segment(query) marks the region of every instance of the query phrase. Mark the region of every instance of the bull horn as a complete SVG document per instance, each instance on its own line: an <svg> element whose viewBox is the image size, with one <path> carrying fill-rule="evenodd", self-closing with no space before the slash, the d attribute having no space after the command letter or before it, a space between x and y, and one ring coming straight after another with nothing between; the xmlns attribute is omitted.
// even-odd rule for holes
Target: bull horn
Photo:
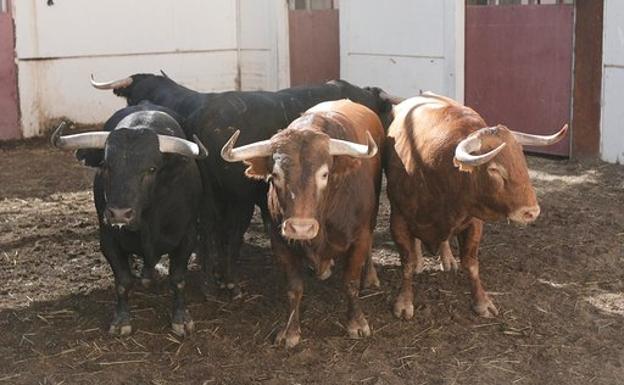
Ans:
<svg viewBox="0 0 624 385"><path fill-rule="evenodd" d="M346 155L358 158L370 158L376 155L378 148L376 143L369 132L367 132L367 145L363 145L348 141L336 139L330 139L329 150L330 155Z"/></svg>
<svg viewBox="0 0 624 385"><path fill-rule="evenodd" d="M170 77L163 71L165 70L160 69L160 71L161 75L165 78L170 79Z"/></svg>
<svg viewBox="0 0 624 385"><path fill-rule="evenodd" d="M109 134L109 132L90 132L63 136L62 131L66 126L66 122L62 122L53 133L51 137L51 144L57 148L67 150L73 150L85 148L101 149L105 147L105 144Z"/></svg>
<svg viewBox="0 0 624 385"><path fill-rule="evenodd" d="M272 150L270 140L266 140L253 143L236 148L234 146L240 134L240 130L237 130L223 147L221 151L221 157L228 162L235 162L244 161L253 158L265 157L272 154Z"/></svg>
<svg viewBox="0 0 624 385"><path fill-rule="evenodd" d="M133 81L132 77L128 77L123 79L107 82L96 82L92 73L90 81L92 86L97 89L103 90L123 88L127 87L131 85Z"/></svg>
<svg viewBox="0 0 624 385"><path fill-rule="evenodd" d="M546 146L551 145L557 143L563 139L566 135L568 130L568 124L565 124L558 132L552 135L539 135L529 134L513 131L511 131L518 142L519 143L524 146L528 145L533 146Z"/></svg>
<svg viewBox="0 0 624 385"><path fill-rule="evenodd" d="M496 156L506 145L504 142L496 148L484 154L476 155L470 153L481 150L481 143L480 134L483 130L487 130L490 128L484 128L471 134L457 145L455 151L455 160L460 166L469 167L475 167L486 163Z"/></svg>
<svg viewBox="0 0 624 385"><path fill-rule="evenodd" d="M188 157L202 159L208 157L208 151L196 135L193 136L195 143L188 140L172 136L162 135L158 135L160 153L173 153Z"/></svg>
<svg viewBox="0 0 624 385"><path fill-rule="evenodd" d="M387 101L394 105L399 104L405 100L406 100L406 98L389 94L382 90L379 93L379 98L385 101Z"/></svg>

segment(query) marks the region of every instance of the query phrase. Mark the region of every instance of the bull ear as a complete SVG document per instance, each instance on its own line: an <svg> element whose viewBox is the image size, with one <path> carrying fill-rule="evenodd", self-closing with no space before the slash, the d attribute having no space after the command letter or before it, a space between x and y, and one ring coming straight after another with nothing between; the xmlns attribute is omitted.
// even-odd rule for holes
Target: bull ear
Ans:
<svg viewBox="0 0 624 385"><path fill-rule="evenodd" d="M245 160L244 163L249 166L245 171L245 175L251 179L266 180L269 176L271 172L269 161L269 157L258 157Z"/></svg>
<svg viewBox="0 0 624 385"><path fill-rule="evenodd" d="M83 165L94 168L98 168L102 165L104 158L104 150L96 149L78 149L75 154L77 160L81 162Z"/></svg>

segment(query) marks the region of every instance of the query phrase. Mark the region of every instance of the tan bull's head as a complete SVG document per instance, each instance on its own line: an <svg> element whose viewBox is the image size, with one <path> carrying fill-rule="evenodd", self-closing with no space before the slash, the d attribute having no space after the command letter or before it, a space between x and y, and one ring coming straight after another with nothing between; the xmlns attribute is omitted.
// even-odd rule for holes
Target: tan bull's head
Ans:
<svg viewBox="0 0 624 385"><path fill-rule="evenodd" d="M556 134L549 136L532 135L515 132L502 125L494 127L488 127L475 131L457 145L454 160L455 164L460 170L473 173L479 194L474 206L476 210L472 215L485 220L495 220L505 217L514 222L522 224L527 224L536 220L540 213L540 209L535 192L529 177L528 170L522 145L543 146L555 144L565 137L568 126L566 125Z"/></svg>
<svg viewBox="0 0 624 385"><path fill-rule="evenodd" d="M269 193L272 216L281 219L281 234L284 238L292 240L310 240L315 238L319 233L328 194L333 177L343 174L358 161L352 158L369 158L376 154L377 146L369 133L367 145L331 138L326 134L316 129L288 128L275 135L269 140L254 143L237 148L233 148L239 132L235 133L222 150L222 157L230 162L245 161L249 166L246 171L247 177L267 180L271 184Z"/></svg>

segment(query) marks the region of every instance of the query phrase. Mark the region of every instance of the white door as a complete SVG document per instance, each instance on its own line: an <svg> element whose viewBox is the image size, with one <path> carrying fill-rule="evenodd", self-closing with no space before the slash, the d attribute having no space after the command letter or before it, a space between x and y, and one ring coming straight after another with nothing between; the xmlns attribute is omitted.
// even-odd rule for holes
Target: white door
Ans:
<svg viewBox="0 0 624 385"><path fill-rule="evenodd" d="M463 101L464 33L464 0L340 0L340 30L341 78L361 86L378 86L390 93L402 96L413 96L425 91L440 93Z"/></svg>

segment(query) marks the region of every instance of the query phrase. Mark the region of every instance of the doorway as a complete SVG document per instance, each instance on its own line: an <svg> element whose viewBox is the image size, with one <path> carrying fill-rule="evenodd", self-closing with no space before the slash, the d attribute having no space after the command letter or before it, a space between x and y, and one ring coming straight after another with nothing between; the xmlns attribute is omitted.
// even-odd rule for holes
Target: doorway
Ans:
<svg viewBox="0 0 624 385"><path fill-rule="evenodd" d="M291 86L323 83L329 80L338 79L340 74L339 35L339 24L338 3L334 0L289 0L289 37L290 59L290 70Z"/></svg>
<svg viewBox="0 0 624 385"><path fill-rule="evenodd" d="M536 134L552 134L571 120L573 42L574 26L574 6L570 0L470 0L466 8L465 103L481 114L489 125L503 124L514 130ZM568 157L570 153L570 134L566 139L553 146L542 148L528 148L529 151Z"/></svg>

